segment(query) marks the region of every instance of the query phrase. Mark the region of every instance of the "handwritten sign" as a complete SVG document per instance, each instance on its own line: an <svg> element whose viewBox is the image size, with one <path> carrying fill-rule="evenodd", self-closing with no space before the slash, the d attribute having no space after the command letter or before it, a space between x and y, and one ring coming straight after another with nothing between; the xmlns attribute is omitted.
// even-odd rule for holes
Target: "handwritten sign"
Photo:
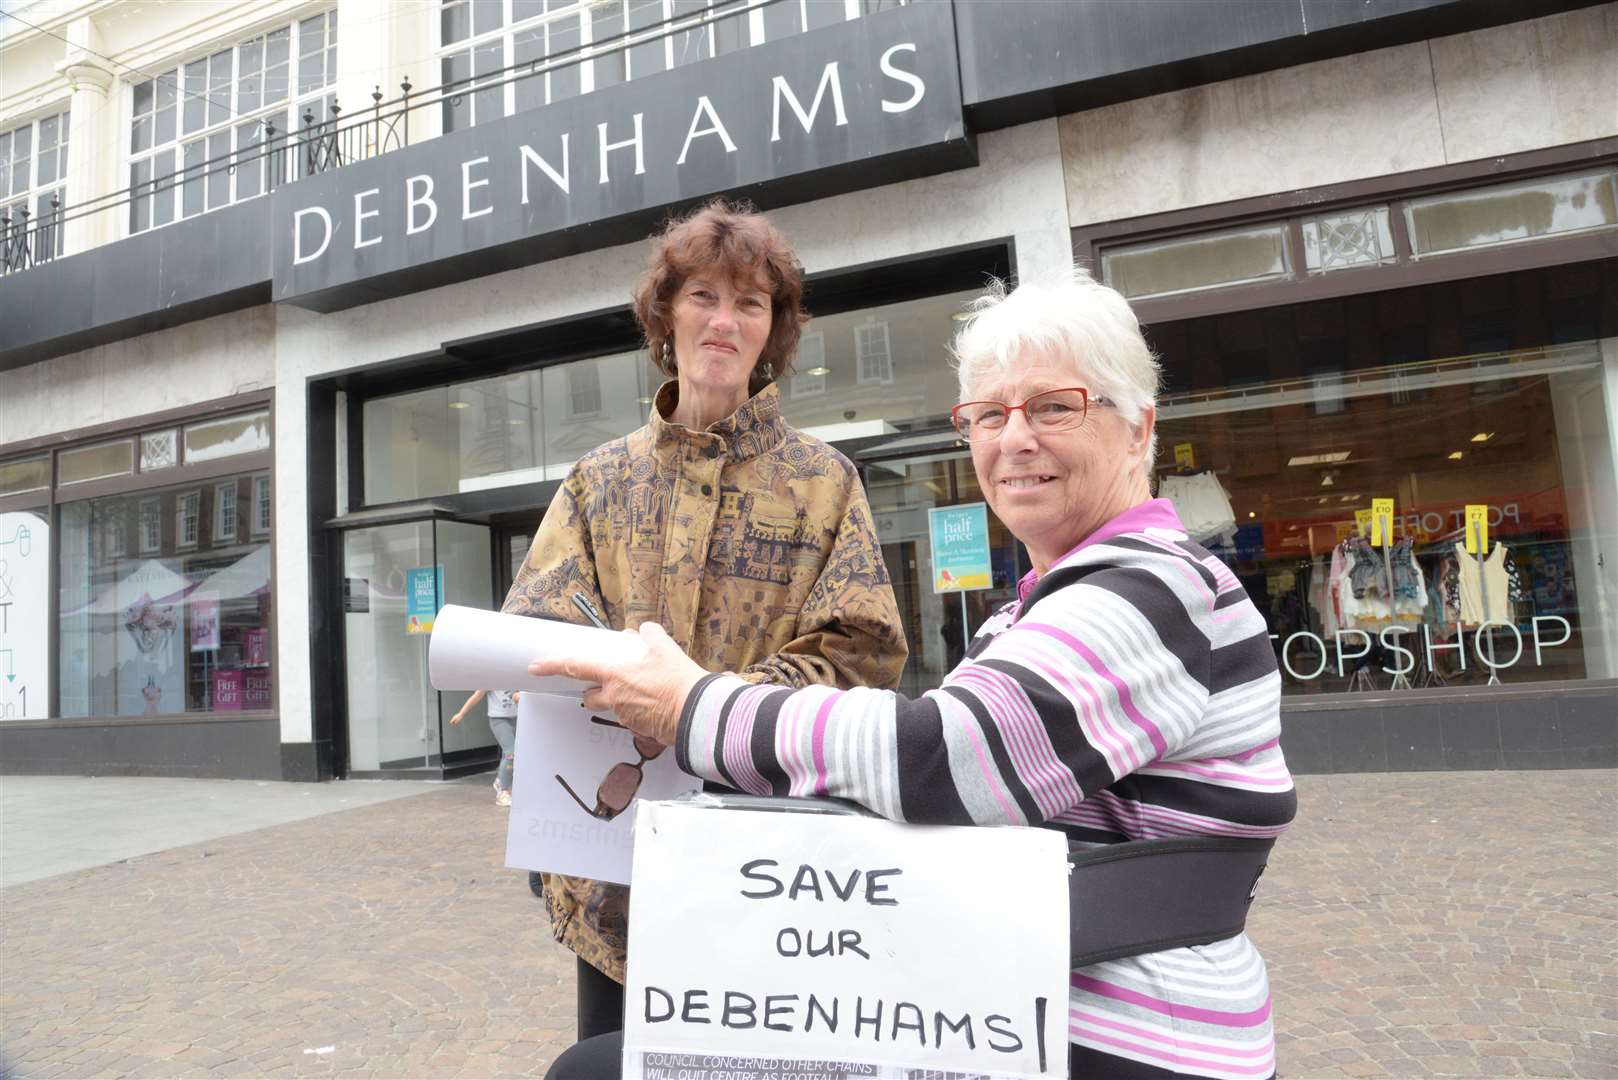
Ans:
<svg viewBox="0 0 1618 1080"><path fill-rule="evenodd" d="M623 1076L632 1080L668 1080L699 1075L710 1080L956 1075L1014 1080L1067 1075L1068 903L1066 845L1059 833L1041 829L908 826L880 820L641 803L638 815L630 920L635 929L628 965ZM963 886L967 880L1016 882L1017 918L1006 919L1002 894Z"/></svg>
<svg viewBox="0 0 1618 1080"><path fill-rule="evenodd" d="M1465 520L1465 548L1468 554L1477 555L1487 555L1488 549L1489 506L1485 504L1466 504L1464 508Z"/></svg>

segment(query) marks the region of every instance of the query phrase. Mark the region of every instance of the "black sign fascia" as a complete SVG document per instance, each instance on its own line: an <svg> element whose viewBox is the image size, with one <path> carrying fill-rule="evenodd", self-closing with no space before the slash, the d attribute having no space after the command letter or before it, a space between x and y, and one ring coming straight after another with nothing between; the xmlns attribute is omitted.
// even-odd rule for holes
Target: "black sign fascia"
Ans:
<svg viewBox="0 0 1618 1080"><path fill-rule="evenodd" d="M766 208L974 165L977 150L964 122L951 4L913 4L612 87L299 180L275 193L273 298L318 311L331 311L639 238L669 211L720 193L743 196Z"/></svg>

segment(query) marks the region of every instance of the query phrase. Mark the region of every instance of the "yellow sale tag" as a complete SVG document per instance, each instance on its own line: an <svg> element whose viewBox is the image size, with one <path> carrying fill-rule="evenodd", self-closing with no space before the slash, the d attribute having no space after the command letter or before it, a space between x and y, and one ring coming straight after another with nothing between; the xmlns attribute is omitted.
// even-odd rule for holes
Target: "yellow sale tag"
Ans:
<svg viewBox="0 0 1618 1080"><path fill-rule="evenodd" d="M1356 526L1356 530L1358 534L1363 536L1368 534L1371 528L1372 522L1372 511L1368 509L1355 510Z"/></svg>
<svg viewBox="0 0 1618 1080"><path fill-rule="evenodd" d="M1174 445L1174 457L1177 466L1189 469L1195 468L1195 461L1193 444L1187 442Z"/></svg>
<svg viewBox="0 0 1618 1080"><path fill-rule="evenodd" d="M1488 506L1484 504L1465 504L1465 546L1467 553L1475 555L1488 555Z"/></svg>
<svg viewBox="0 0 1618 1080"><path fill-rule="evenodd" d="M1393 540L1392 531L1392 521L1394 509L1394 500L1390 498L1373 499L1372 507L1371 543L1376 547L1391 544Z"/></svg>

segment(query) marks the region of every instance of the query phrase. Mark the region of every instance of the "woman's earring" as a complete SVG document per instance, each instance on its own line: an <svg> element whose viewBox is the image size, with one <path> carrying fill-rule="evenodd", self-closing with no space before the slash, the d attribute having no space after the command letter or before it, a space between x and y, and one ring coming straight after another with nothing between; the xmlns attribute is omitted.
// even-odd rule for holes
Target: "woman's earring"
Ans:
<svg viewBox="0 0 1618 1080"><path fill-rule="evenodd" d="M669 364L671 359L671 347L669 342L665 340L662 347L662 357L665 365Z"/></svg>
<svg viewBox="0 0 1618 1080"><path fill-rule="evenodd" d="M772 362L765 362L762 366L762 370L765 381L773 381L774 377L774 368Z"/></svg>

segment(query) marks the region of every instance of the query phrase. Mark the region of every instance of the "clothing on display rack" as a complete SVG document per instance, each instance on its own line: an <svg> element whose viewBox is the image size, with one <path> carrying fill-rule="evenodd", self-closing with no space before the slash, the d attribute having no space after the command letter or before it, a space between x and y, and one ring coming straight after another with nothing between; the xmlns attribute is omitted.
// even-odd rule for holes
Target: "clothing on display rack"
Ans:
<svg viewBox="0 0 1618 1080"><path fill-rule="evenodd" d="M1193 539L1205 545L1211 538L1219 537L1225 543L1233 542L1237 521L1229 496L1212 470L1194 473L1169 475L1159 479L1158 495L1172 502L1187 533Z"/></svg>
<svg viewBox="0 0 1618 1080"><path fill-rule="evenodd" d="M1421 621L1429 602L1425 576L1413 553L1409 538L1396 542L1385 554L1374 547L1363 536L1353 536L1338 544L1333 553L1330 590L1333 600L1328 610L1338 627L1373 631L1392 624L1413 624Z"/></svg>
<svg viewBox="0 0 1618 1080"><path fill-rule="evenodd" d="M1500 623L1514 623L1514 606L1522 600L1523 592L1517 570L1506 546L1497 543L1482 561L1466 552L1463 544L1455 543L1455 558L1457 569L1456 621L1468 625L1478 625L1485 622Z"/></svg>

